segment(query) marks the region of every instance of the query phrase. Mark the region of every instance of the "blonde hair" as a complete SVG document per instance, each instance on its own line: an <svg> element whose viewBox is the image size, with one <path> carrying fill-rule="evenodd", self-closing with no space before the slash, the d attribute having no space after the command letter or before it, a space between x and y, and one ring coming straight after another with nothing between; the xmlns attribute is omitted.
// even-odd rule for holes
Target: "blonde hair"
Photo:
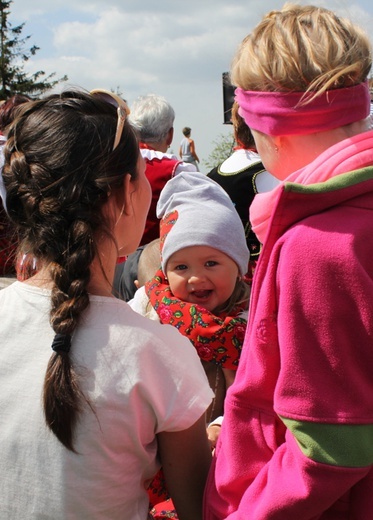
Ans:
<svg viewBox="0 0 373 520"><path fill-rule="evenodd" d="M315 92L314 97L329 89L353 86L366 80L372 64L372 53L370 41L364 31L347 19L340 18L334 13L324 8L312 6L302 6L286 3L281 11L270 11L249 35L243 40L233 61L231 69L231 83L245 90L264 91L282 91Z"/></svg>

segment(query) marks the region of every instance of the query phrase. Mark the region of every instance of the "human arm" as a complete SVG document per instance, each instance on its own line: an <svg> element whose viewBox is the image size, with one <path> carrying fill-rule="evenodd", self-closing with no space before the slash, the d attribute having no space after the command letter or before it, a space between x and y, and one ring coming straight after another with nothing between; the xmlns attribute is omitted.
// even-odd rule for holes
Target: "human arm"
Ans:
<svg viewBox="0 0 373 520"><path fill-rule="evenodd" d="M226 388L227 389L232 385L235 379L236 371L230 369L224 368L222 368L225 380Z"/></svg>
<svg viewBox="0 0 373 520"><path fill-rule="evenodd" d="M195 150L195 145L194 140L190 139L189 141L190 147L190 152L191 154L198 163L199 161L199 159L197 154Z"/></svg>
<svg viewBox="0 0 373 520"><path fill-rule="evenodd" d="M204 488L211 461L211 451L206 434L205 415L203 414L191 427L186 430L175 432L162 432L157 435L160 458L168 488L180 520L202 520L202 503Z"/></svg>
<svg viewBox="0 0 373 520"><path fill-rule="evenodd" d="M247 322L245 318L234 316L218 317L200 306L188 303L175 298L165 280L164 273L160 269L153 278L145 285L145 289L151 303L160 318L161 323L171 324L192 342L200 358L205 361L211 361L227 369L236 371L242 347Z"/></svg>
<svg viewBox="0 0 373 520"><path fill-rule="evenodd" d="M263 300L275 302L276 308L267 307L262 313L262 303L255 298L249 339L254 350L252 357L245 347L241 367L247 368L246 379L253 386L250 370L257 376L263 374L262 384L257 387L263 392L267 391L272 383L270 373L276 372L274 399L274 422L280 416L287 429L285 437L278 435L278 428L267 426L272 414L252 412L251 425L242 431L239 445L233 431L237 422L237 415L228 408L225 412L225 422L234 425L228 430L223 428L221 446L226 467L240 461L251 459L253 463L245 468L246 480L235 497L238 504L236 511L229 516L229 520L241 518L247 510L257 520L290 520L319 518L324 511L332 507L341 513L349 507L349 492L353 489L367 503L367 494L359 490L370 487L368 474L372 475L373 447L372 375L373 364L371 342L373 323L372 306L365 303L372 301L373 292L371 258L373 251L367 251L366 231L362 232L359 239L356 227L357 218L350 215L347 223L336 216L334 225L341 220L341 233L335 232L333 239L324 231L326 218L324 213L319 222L311 221L292 232L292 239L284 236L282 248L272 253L272 258L279 257L276 279L271 283L269 274L260 285L260 291L272 288L274 298L265 293ZM274 272L273 265L263 256L268 274ZM360 251L366 251L364 260L356 254ZM354 233L347 226L354 222ZM226 445L231 446L231 451L226 452ZM260 436L264 430L265 443ZM307 269L303 268L306 257Z"/></svg>

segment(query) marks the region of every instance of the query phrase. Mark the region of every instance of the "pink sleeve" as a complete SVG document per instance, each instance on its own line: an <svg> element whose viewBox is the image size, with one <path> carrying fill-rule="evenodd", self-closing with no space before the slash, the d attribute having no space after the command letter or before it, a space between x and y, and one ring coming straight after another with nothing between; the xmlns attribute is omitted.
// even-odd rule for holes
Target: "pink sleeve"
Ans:
<svg viewBox="0 0 373 520"><path fill-rule="evenodd" d="M250 511L250 515L257 520L283 520L316 519L324 511L328 509L334 504L334 509L341 515L336 518L344 518L348 513L349 504L344 495L360 480L370 471L370 467L366 468L344 468L317 463L305 457L301 452L293 436L288 431L286 442L277 449L269 463L264 466L252 484L243 495L238 510L233 514L227 517L227 520L237 520L245 517L244 511Z"/></svg>

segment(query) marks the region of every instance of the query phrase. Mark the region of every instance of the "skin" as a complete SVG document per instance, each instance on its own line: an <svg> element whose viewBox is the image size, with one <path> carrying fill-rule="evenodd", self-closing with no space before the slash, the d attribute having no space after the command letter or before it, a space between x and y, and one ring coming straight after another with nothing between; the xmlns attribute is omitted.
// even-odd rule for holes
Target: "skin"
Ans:
<svg viewBox="0 0 373 520"><path fill-rule="evenodd" d="M208 425L207 432L208 440L210 444L211 449L214 450L216 446L221 430L221 426L219 425L213 424L209 426Z"/></svg>
<svg viewBox="0 0 373 520"><path fill-rule="evenodd" d="M169 491L177 511L179 520L202 520L202 506L204 489L211 461L211 450L206 433L205 416L203 415L192 427L184 431L168 433L164 432L157 435L160 456L164 473Z"/></svg>
<svg viewBox="0 0 373 520"><path fill-rule="evenodd" d="M133 181L128 173L124 179L122 193L113 193L103 208L103 219L112 222L111 230L115 243L105 233L97 237L98 254L91 266L91 280L89 286L89 293L112 298L112 283L117 257L133 252L138 247L142 235L151 198L151 190L150 185L145 175L145 163L140 154L138 162L138 177ZM157 435L159 454L166 479L167 486L172 496L180 520L202 520L202 502L204 488L211 461L211 449L207 439L205 419L204 413L197 422L186 430L175 432L162 432ZM51 289L52 282L47 265L25 283Z"/></svg>
<svg viewBox="0 0 373 520"><path fill-rule="evenodd" d="M191 303L199 304L211 312L217 307L227 301L232 295L239 272L237 265L228 255L216 249L209 246L191 246L182 249L174 253L170 258L166 267L166 273L172 293L181 300Z"/></svg>
<svg viewBox="0 0 373 520"><path fill-rule="evenodd" d="M185 135L185 137L189 140L190 148L190 152L193 157L196 160L194 161L200 162L199 159L199 158L195 150L195 145L194 140L189 137L191 136ZM179 155L182 159L182 149L180 145L179 151Z"/></svg>
<svg viewBox="0 0 373 520"><path fill-rule="evenodd" d="M236 263L226 254L214 248L207 246L189 246L174 253L168 261L166 268L166 275L172 292L176 297L185 302L198 304L211 312L228 300L233 292L239 273ZM233 383L235 376L235 371L223 367L223 372L227 388Z"/></svg>
<svg viewBox="0 0 373 520"><path fill-rule="evenodd" d="M131 253L138 247L145 224L146 216L150 206L151 194L150 185L145 175L145 162L139 154L138 165L138 176L133 181L128 173L124 178L122 189L112 193L102 209L102 215L104 220L111 222L111 232L114 238L114 242L106 233L99 233L96 238L97 254L90 267L91 277L88 287L89 294L112 297L112 286L117 258ZM51 289L52 285L48 264L40 267L36 274L23 283Z"/></svg>
<svg viewBox="0 0 373 520"><path fill-rule="evenodd" d="M252 129L252 133L255 141L258 152L265 167L270 173L280 180L285 180L289 175L310 163L326 150L335 144L343 140L371 129L372 122L370 117L363 120L331 130L304 135L272 136L263 133Z"/></svg>

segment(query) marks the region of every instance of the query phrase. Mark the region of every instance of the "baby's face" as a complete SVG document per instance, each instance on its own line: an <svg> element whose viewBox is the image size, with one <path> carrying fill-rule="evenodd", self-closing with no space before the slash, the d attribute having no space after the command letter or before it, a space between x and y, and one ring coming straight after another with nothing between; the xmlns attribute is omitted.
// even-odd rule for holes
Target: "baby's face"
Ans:
<svg viewBox="0 0 373 520"><path fill-rule="evenodd" d="M218 250L208 246L191 246L182 249L174 253L168 261L166 268L166 273L172 293L181 300L186 302L198 304L210 311L223 304L229 299L233 292L239 273L238 267L234 261L224 253Z"/></svg>

